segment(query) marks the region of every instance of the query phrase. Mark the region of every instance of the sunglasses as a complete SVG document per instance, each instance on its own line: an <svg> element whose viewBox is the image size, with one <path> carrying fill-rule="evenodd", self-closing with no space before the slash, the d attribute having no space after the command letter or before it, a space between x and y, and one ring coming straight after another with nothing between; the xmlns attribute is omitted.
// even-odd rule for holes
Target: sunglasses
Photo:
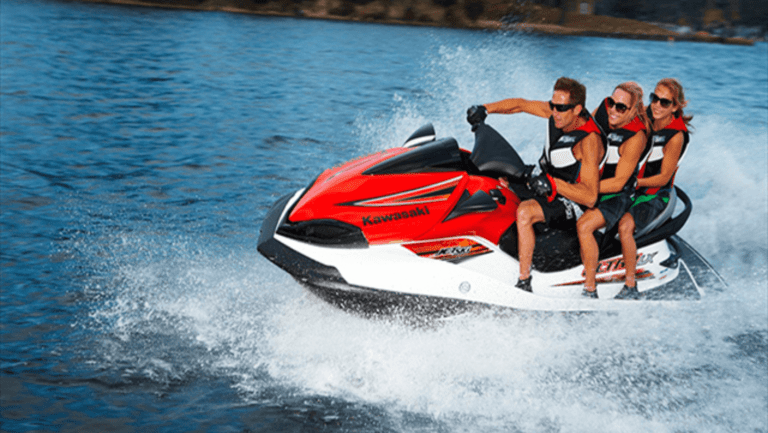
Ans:
<svg viewBox="0 0 768 433"><path fill-rule="evenodd" d="M555 110L559 112L564 112L574 108L577 104L554 104L553 102L549 101L549 106L551 110Z"/></svg>
<svg viewBox="0 0 768 433"><path fill-rule="evenodd" d="M628 106L623 103L617 103L613 98L609 97L607 99L607 103L609 108L615 108L617 112L621 113L622 114L626 112L629 108Z"/></svg>
<svg viewBox="0 0 768 433"><path fill-rule="evenodd" d="M663 98L659 98L655 93L651 93L650 96L651 104L658 102L660 103L663 108L666 108L672 105L673 101L669 99Z"/></svg>

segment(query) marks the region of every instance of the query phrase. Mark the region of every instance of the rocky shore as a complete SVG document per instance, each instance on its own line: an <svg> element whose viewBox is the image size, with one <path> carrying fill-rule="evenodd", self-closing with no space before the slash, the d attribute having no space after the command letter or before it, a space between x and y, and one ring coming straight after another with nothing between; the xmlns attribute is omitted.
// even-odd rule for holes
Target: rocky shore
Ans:
<svg viewBox="0 0 768 433"><path fill-rule="evenodd" d="M646 22L623 18L578 13L532 3L500 0L321 0L79 0L89 2L152 7L177 8L238 13L378 23L490 30L520 31L546 34L677 41L688 41L748 45L752 45L754 41L745 38L716 36L705 32L681 33Z"/></svg>

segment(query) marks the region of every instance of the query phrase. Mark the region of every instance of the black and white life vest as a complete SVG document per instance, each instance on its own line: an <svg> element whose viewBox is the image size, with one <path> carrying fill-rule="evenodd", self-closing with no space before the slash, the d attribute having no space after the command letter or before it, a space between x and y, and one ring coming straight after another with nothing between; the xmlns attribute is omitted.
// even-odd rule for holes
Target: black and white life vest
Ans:
<svg viewBox="0 0 768 433"><path fill-rule="evenodd" d="M664 150L667 143L679 132L683 132L683 145L680 156L677 162L677 170L687 152L689 140L689 133L682 117L676 117L671 123L664 128L658 131L653 131L649 137L647 145L648 153L646 160L641 164L638 178L647 178L661 173L662 162L664 157ZM659 187L645 188L641 194L651 195L655 194L661 189L670 189L673 185L676 172L675 172L666 185L660 188Z"/></svg>
<svg viewBox="0 0 768 433"><path fill-rule="evenodd" d="M591 133L597 133L601 138L601 142L605 151L606 141L605 135L600 127L590 115L586 123L573 131L565 132L561 129L555 127L553 116L549 118L548 136L542 156L539 161L542 171L549 174L554 177L565 180L570 183L575 183L579 180L581 164L575 157L573 151L574 146ZM600 165L603 165L605 158L603 160Z"/></svg>
<svg viewBox="0 0 768 433"><path fill-rule="evenodd" d="M608 118L608 114L607 97L595 113L595 121L606 133L607 144L606 159L601 175L601 179L609 179L615 176L616 170L620 157L620 146L641 131L645 131L645 126L639 116L635 116L635 118L625 126L615 129L610 129ZM646 146L646 148L639 161L644 161L650 148ZM636 170L639 170L639 164Z"/></svg>

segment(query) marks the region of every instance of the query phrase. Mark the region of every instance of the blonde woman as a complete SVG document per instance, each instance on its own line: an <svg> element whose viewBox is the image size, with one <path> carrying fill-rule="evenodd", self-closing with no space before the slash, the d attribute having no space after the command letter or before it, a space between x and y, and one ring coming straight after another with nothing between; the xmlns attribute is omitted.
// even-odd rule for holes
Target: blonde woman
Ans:
<svg viewBox="0 0 768 433"><path fill-rule="evenodd" d="M607 155L599 184L599 196L596 206L585 211L577 223L577 230L585 272L584 296L597 298L596 283L596 272L599 256L599 247L594 235L595 230L605 227L607 231L612 229L629 209L633 202L638 165L646 151L647 134L650 127L643 101L643 90L636 82L626 82L616 86L611 96L605 99L593 114L596 121L603 129L608 139Z"/></svg>
<svg viewBox="0 0 768 433"><path fill-rule="evenodd" d="M650 152L648 157L641 167L638 178L636 197L628 212L619 221L619 234L622 245L626 271L625 284L616 299L634 299L639 296L635 279L637 260L637 249L634 234L650 225L664 210L669 202L674 186L674 178L678 168L688 148L690 122L693 116L685 116L682 109L687 105L683 88L677 80L672 78L666 78L659 81L650 97L650 110L652 131L648 141Z"/></svg>

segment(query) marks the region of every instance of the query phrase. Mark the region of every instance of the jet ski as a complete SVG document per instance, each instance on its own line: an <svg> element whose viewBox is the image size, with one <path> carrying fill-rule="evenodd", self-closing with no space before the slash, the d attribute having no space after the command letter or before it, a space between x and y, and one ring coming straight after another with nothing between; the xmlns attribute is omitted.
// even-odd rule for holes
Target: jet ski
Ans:
<svg viewBox="0 0 768 433"><path fill-rule="evenodd" d="M691 214L691 199L677 186L667 209L647 230L636 235L638 250L636 278L639 295L634 299L613 299L623 286L626 273L616 232L594 233L601 247L597 277L599 299L582 297L584 273L576 230L561 230L535 225L536 241L532 270L532 293L514 287L519 275L516 210L523 196L530 195L524 181L525 164L509 142L488 124L474 125L475 143L471 152L460 147L454 137L437 138L431 123L416 130L403 145L362 157L324 171L305 188L287 194L275 202L262 224L257 251L324 300L343 309L369 314L389 314L400 312L451 314L479 306L545 311L615 311L647 303L663 303L701 300L707 290L724 290L725 282L705 259L677 234ZM500 177L508 178L508 187L501 184Z"/></svg>

